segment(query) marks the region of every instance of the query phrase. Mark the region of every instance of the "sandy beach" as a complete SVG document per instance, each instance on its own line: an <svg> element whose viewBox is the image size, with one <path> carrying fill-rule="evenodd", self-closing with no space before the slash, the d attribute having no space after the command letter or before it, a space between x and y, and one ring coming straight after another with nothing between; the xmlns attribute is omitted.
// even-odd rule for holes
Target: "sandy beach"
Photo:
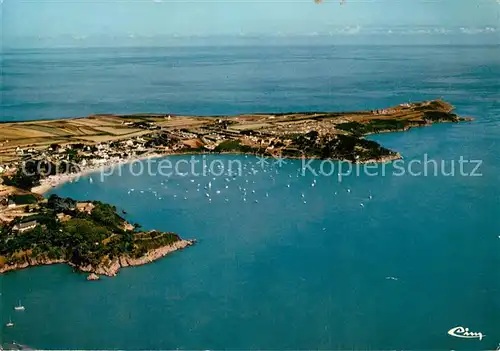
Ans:
<svg viewBox="0 0 500 351"><path fill-rule="evenodd" d="M68 182L77 181L82 177L94 173L103 172L112 168L133 162L148 159L164 157L172 154L164 153L161 154L157 153L151 153L143 155L130 157L125 159L121 158L114 158L106 159L105 163L88 165L89 166L80 166L81 168L80 172L68 174L63 174L53 175L41 180L39 185L31 189L31 192L42 195L53 188Z"/></svg>

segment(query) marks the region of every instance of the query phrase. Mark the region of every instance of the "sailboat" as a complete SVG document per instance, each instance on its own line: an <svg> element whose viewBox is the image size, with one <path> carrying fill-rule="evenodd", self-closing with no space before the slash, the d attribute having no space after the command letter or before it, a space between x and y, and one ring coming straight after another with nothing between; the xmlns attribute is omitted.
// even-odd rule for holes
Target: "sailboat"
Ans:
<svg viewBox="0 0 500 351"><path fill-rule="evenodd" d="M24 311L25 309L26 308L22 305L20 300L19 299L19 304L13 308L15 309L13 310L20 311Z"/></svg>
<svg viewBox="0 0 500 351"><path fill-rule="evenodd" d="M9 322L5 325L8 327L13 327L14 325L14 324L10 318L9 317Z"/></svg>

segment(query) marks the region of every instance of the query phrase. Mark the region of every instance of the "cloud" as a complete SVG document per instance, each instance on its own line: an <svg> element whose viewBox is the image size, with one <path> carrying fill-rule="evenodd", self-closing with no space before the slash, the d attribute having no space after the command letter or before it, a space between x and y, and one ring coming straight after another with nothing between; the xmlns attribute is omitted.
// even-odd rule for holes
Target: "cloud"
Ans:
<svg viewBox="0 0 500 351"><path fill-rule="evenodd" d="M493 33L497 32L498 29L494 27L486 26L488 27L480 28L476 28L460 27L460 32L464 33L465 34L478 34L489 33ZM500 1L500 0L496 0L499 1Z"/></svg>
<svg viewBox="0 0 500 351"><path fill-rule="evenodd" d="M405 35L451 35L455 34L468 35L486 35L500 32L500 28L495 26L475 27L460 27L456 28L434 27L430 27L425 26L421 27L392 27L370 28L363 28L363 33L374 34L382 34Z"/></svg>
<svg viewBox="0 0 500 351"><path fill-rule="evenodd" d="M358 26L349 26L342 28L338 30L338 33L345 34L358 34L361 30L361 26L357 25Z"/></svg>
<svg viewBox="0 0 500 351"><path fill-rule="evenodd" d="M72 39L79 41L85 40L89 37L87 35L83 35L77 36L79 35L76 35L72 36Z"/></svg>
<svg viewBox="0 0 500 351"><path fill-rule="evenodd" d="M434 28L433 31L434 33L439 34L447 34L453 32L449 29L445 28Z"/></svg>

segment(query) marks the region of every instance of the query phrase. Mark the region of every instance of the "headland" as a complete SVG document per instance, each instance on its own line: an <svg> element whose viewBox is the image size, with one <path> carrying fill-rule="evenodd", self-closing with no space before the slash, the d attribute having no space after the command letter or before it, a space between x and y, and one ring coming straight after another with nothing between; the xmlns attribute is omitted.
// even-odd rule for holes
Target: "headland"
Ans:
<svg viewBox="0 0 500 351"><path fill-rule="evenodd" d="M132 225L117 214L116 207L97 201L76 201L70 198L63 198L53 195L46 199L31 194L17 195L16 199L24 204L16 204L16 211L6 211L12 217L8 218L4 215L0 235L0 273L32 266L62 263L68 263L78 271L91 273L92 281L99 275L114 276L123 267L142 265L158 259L174 251L183 249L194 244L195 240L183 240L176 233L155 231L139 231L139 224Z"/></svg>

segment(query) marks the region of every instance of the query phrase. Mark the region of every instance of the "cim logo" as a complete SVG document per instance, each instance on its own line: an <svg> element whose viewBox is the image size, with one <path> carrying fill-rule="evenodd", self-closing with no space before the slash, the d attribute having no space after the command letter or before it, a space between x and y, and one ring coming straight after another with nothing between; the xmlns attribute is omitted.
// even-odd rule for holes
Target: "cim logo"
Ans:
<svg viewBox="0 0 500 351"><path fill-rule="evenodd" d="M485 335L480 332L473 332L469 331L469 328L465 328L461 326L457 326L457 327L450 329L448 332L449 335L460 338L475 339L483 340L482 339L487 335Z"/></svg>

